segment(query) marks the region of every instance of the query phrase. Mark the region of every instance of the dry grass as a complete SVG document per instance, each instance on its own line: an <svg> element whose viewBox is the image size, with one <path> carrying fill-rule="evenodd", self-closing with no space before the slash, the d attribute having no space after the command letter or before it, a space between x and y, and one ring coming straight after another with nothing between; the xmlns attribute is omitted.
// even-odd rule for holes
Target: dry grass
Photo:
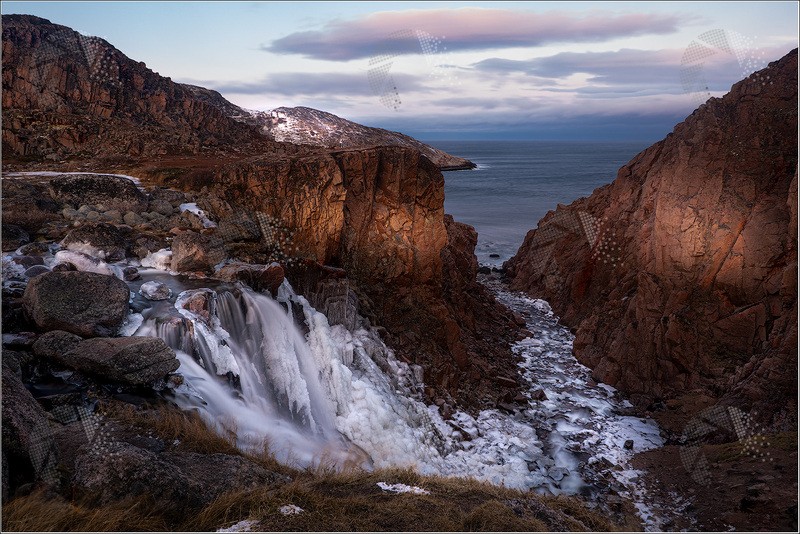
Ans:
<svg viewBox="0 0 800 534"><path fill-rule="evenodd" d="M184 503L154 502L146 498L131 499L96 507L89 496L79 502L69 502L62 497L38 492L16 498L3 506L3 529L19 531L100 531L145 530L212 531L246 519L257 520L256 529L268 531L555 531L620 530L617 526L576 499L547 497L496 486L475 480L421 475L411 469L386 469L370 472L355 467L337 472L329 462L320 462L321 467L299 470L279 465L266 448L263 454L244 454L235 447L234 428L224 437L207 428L197 414L183 412L171 406L161 406L154 410L138 410L128 405L109 403L103 407L104 415L118 425L135 433L148 430L169 444L179 440L178 449L207 454L218 453L242 455L263 466L291 477L292 481L278 486L263 487L224 494L202 509L186 513ZM377 486L377 482L400 483L425 488L430 494L396 494L384 491ZM279 508L289 504L297 505L305 511L298 515L282 515Z"/></svg>
<svg viewBox="0 0 800 534"><path fill-rule="evenodd" d="M190 530L216 529L245 519L258 520L258 529L269 531L554 531L559 530L588 531L621 530L601 515L588 509L576 499L540 497L531 493L508 489L469 479L422 476L412 470L390 469L373 472L353 472L324 475L306 473L295 478L293 482L272 490L255 490L230 494L220 497L184 526ZM429 491L429 495L387 493L376 485L381 481L419 486ZM292 503L305 511L298 515L282 515L279 507Z"/></svg>
<svg viewBox="0 0 800 534"><path fill-rule="evenodd" d="M71 503L56 494L48 494L42 491L37 491L27 496L17 498L3 506L2 525L3 531L53 532L80 531L102 532L106 531L167 531L167 525L159 512L155 510L149 499L128 499L99 508L81 504Z"/></svg>

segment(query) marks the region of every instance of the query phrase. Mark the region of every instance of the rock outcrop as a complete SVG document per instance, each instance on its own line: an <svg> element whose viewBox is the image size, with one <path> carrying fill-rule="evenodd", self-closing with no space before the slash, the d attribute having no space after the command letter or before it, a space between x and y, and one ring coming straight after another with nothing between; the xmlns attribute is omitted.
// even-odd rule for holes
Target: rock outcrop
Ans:
<svg viewBox="0 0 800 534"><path fill-rule="evenodd" d="M84 340L78 344L70 352L54 354L55 360L63 366L100 377L105 381L116 382L132 385L148 385L174 371L180 366L173 350L161 338L147 337L120 337L118 338L95 338Z"/></svg>
<svg viewBox="0 0 800 534"><path fill-rule="evenodd" d="M796 412L797 332L797 218L797 50L735 85L724 98L711 98L663 140L648 148L619 170L616 180L589 196L547 214L506 266L512 287L547 300L576 334L574 350L579 360L593 368L594 377L632 394L642 402L699 390L759 412L777 426Z"/></svg>
<svg viewBox="0 0 800 534"><path fill-rule="evenodd" d="M28 315L42 331L62 330L85 337L107 336L115 334L128 313L130 292L125 282L112 276L86 272L68 271L44 273L31 279L24 292L23 304Z"/></svg>
<svg viewBox="0 0 800 534"><path fill-rule="evenodd" d="M472 403L484 398L494 402L505 390L484 379L483 369L497 369L498 374L515 369L507 341L515 339L519 327L508 319L509 313L475 283L474 239L449 239L444 212L444 179L436 166L414 149L394 147L336 151L324 156L278 160L264 158L226 165L209 176L187 177L169 184L201 191L201 207L216 220L229 220L238 208L256 217L264 241L275 239L264 221L275 221L294 229L290 245L297 259L342 268L359 302L359 312L388 331L388 341L407 361L421 364L426 370L426 382L441 388L454 398ZM305 284L302 264L286 273L296 290L308 296L323 290L315 284ZM465 297L454 288L473 288L473 295ZM479 329L480 322L493 323L501 328ZM462 263L442 260L446 256L464 257ZM450 224L454 231L463 231L464 225Z"/></svg>

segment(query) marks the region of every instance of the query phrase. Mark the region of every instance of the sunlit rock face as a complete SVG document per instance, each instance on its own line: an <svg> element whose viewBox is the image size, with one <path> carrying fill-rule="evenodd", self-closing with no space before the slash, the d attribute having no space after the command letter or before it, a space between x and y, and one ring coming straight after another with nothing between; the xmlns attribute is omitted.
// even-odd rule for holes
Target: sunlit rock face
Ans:
<svg viewBox="0 0 800 534"><path fill-rule="evenodd" d="M475 236L472 228L455 222L444 215L444 179L437 166L414 149L398 147L380 147L334 151L324 155L282 159L262 158L228 164L208 175L179 178L181 188L204 189L202 207L217 220L239 219L240 212L257 219L259 213L296 230L291 240L298 256L343 269L349 289L358 296L359 312L386 329L388 341L403 359L423 365L432 396L444 395L466 405L493 404L516 388L497 386L495 375L514 376L517 366L508 347L519 331L510 311L495 302L494 298L476 282ZM303 293L312 296L318 291L316 276L303 269L291 268L286 277ZM314 277L314 283L305 284L304 277Z"/></svg>
<svg viewBox="0 0 800 534"><path fill-rule="evenodd" d="M575 352L580 360L593 368L596 378L631 393L670 397L698 389L776 415L793 412L797 353L796 340L797 50L734 86L724 98L711 98L663 140L648 148L619 170L616 180L585 198L549 213L527 236L520 250L507 264L513 287L550 301L558 314L576 331Z"/></svg>

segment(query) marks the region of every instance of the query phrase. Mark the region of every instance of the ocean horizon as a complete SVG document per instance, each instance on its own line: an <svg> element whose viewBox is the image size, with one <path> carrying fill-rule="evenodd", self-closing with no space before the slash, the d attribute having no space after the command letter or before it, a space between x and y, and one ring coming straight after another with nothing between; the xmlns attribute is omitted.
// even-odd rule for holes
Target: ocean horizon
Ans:
<svg viewBox="0 0 800 534"><path fill-rule="evenodd" d="M454 140L429 142L433 146L456 156L467 158L477 165L476 169L445 172L445 211L458 221L474 226L479 235L475 253L480 264L498 267L516 253L527 232L537 226L538 221L559 204L569 204L579 198L588 196L597 188L612 182L616 177L617 171L637 154L651 145L650 141L633 142L627 141L462 141Z"/></svg>

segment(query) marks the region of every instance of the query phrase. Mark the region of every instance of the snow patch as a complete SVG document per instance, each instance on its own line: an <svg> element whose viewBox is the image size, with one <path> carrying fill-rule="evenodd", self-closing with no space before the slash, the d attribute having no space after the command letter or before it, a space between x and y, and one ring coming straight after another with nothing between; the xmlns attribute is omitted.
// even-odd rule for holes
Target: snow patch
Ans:
<svg viewBox="0 0 800 534"><path fill-rule="evenodd" d="M281 514L286 515L298 515L304 511L303 509L298 506L291 504L287 505L281 506L279 510Z"/></svg>
<svg viewBox="0 0 800 534"><path fill-rule="evenodd" d="M147 267L165 271L170 271L172 252L169 248L164 248L154 252L148 253L146 257L142 259L140 263L142 267Z"/></svg>
<svg viewBox="0 0 800 534"><path fill-rule="evenodd" d="M401 493L409 493L426 495L430 494L430 492L422 488L415 486L411 486L404 484L400 483L394 484L390 484L383 482L378 482L377 484L382 490L400 494Z"/></svg>
<svg viewBox="0 0 800 534"><path fill-rule="evenodd" d="M187 211L196 215L201 221L205 229L206 228L212 228L217 227L217 224L209 219L204 211L198 207L196 203L184 203L179 205L179 209L181 213Z"/></svg>
<svg viewBox="0 0 800 534"><path fill-rule="evenodd" d="M253 531L253 528L258 524L258 520L243 520L236 523L229 527L225 528L220 528L215 532L249 532Z"/></svg>

